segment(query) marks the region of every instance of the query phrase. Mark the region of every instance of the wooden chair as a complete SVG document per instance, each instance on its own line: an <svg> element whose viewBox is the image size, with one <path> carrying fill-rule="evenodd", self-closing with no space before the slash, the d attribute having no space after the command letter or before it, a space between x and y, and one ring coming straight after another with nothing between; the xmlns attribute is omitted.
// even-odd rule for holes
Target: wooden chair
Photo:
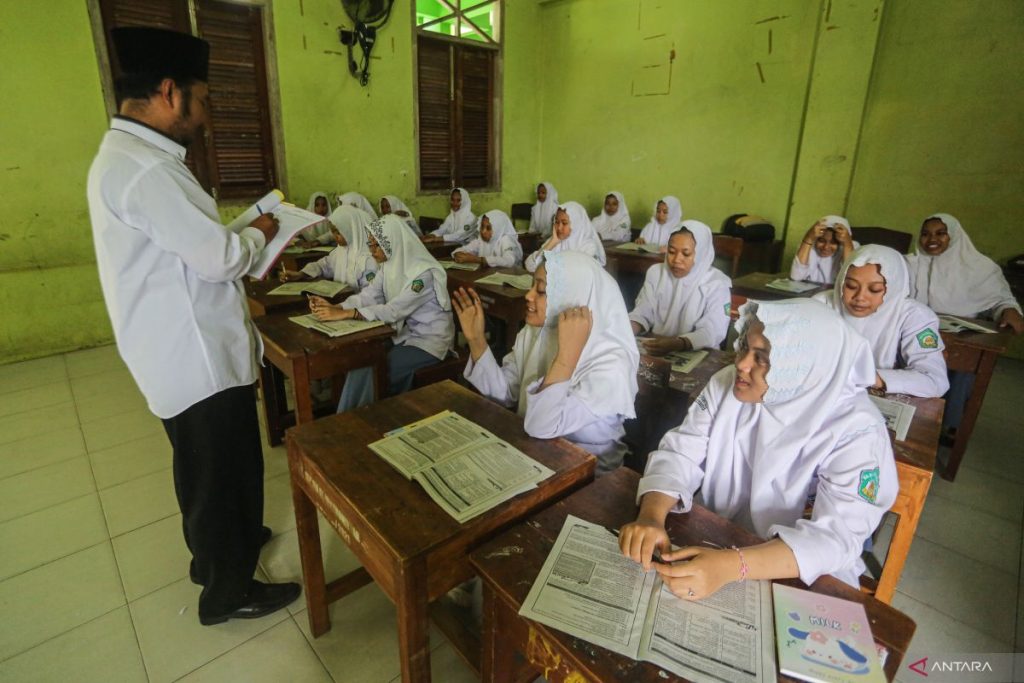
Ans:
<svg viewBox="0 0 1024 683"><path fill-rule="evenodd" d="M468 350L456 350L456 355L450 354L443 360L438 363L419 369L414 373L413 384L414 389L422 387L449 379L459 383L468 359Z"/></svg>
<svg viewBox="0 0 1024 683"><path fill-rule="evenodd" d="M882 227L851 227L853 239L861 244L878 244L892 248L903 254L908 253L913 240L913 235L903 232Z"/></svg>
<svg viewBox="0 0 1024 683"><path fill-rule="evenodd" d="M526 220L528 225L531 218L531 213L532 205L528 203L513 203L510 208L509 216L513 223L514 228L517 221Z"/></svg>
<svg viewBox="0 0 1024 683"><path fill-rule="evenodd" d="M717 262L720 258L727 259L729 263L729 270L722 270L732 278L737 276L739 272L739 266L744 247L744 241L742 238L720 234L713 234L713 245Z"/></svg>
<svg viewBox="0 0 1024 683"><path fill-rule="evenodd" d="M434 217L425 216L421 216L418 223L422 231L425 233L435 230L443 223L443 219Z"/></svg>

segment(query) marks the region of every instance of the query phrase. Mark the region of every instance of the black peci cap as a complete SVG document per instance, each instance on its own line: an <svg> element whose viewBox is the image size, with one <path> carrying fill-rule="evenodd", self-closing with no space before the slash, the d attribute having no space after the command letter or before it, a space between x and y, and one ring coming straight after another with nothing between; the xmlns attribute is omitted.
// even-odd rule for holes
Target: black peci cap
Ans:
<svg viewBox="0 0 1024 683"><path fill-rule="evenodd" d="M178 81L208 81L209 45L206 41L188 34L164 29L147 27L122 27L111 30L116 54L116 62L120 74L126 76L152 76L158 78L172 78Z"/></svg>

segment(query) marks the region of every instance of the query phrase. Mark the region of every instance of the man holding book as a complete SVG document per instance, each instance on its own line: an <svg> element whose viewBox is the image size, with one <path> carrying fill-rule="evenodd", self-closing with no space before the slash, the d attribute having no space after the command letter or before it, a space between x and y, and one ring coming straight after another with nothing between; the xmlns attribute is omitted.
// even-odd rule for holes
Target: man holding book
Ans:
<svg viewBox="0 0 1024 683"><path fill-rule="evenodd" d="M205 626L235 618L255 618L282 608L299 596L298 584L265 584L252 580L261 546L271 534L263 525L263 461L253 388L262 351L261 339L250 319L240 278L254 265L278 229L276 218L263 214L236 234L222 226L214 199L202 189L185 164L186 148L207 123L209 44L192 36L158 28L114 28L116 88L119 109L90 169L87 190L101 285L120 353L153 412L162 419L174 451L174 480L185 540L192 555L191 579L204 587L199 599L199 619Z"/></svg>

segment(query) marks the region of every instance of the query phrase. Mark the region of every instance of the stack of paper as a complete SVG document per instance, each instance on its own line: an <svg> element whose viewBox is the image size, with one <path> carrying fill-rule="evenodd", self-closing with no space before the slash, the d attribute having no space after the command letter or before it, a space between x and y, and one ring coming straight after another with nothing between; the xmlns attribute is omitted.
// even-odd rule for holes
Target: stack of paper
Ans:
<svg viewBox="0 0 1024 683"><path fill-rule="evenodd" d="M528 290L532 288L533 284L533 276L529 274L521 274L517 275L502 273L494 273L476 280L476 284L488 284L500 286L507 285L522 290Z"/></svg>
<svg viewBox="0 0 1024 683"><path fill-rule="evenodd" d="M790 293L795 293L797 294L807 292L819 288L821 285L813 283L791 280L787 278L779 278L766 284L766 287Z"/></svg>
<svg viewBox="0 0 1024 683"><path fill-rule="evenodd" d="M904 441L916 410L915 406L888 398L872 395L868 396L879 410L885 419L887 428L893 431L897 441Z"/></svg>
<svg viewBox="0 0 1024 683"><path fill-rule="evenodd" d="M708 355L708 351L704 350L692 350L690 351L678 351L667 354L665 358L672 363L672 371L683 373L688 373L700 364Z"/></svg>
<svg viewBox="0 0 1024 683"><path fill-rule="evenodd" d="M272 213L279 223L278 233L264 248L259 258L247 274L254 278L262 280L271 269L276 261L294 237L305 228L325 220L322 216L283 202L283 193L278 190L273 190L227 225L227 229L239 233L254 220L263 214Z"/></svg>
<svg viewBox="0 0 1024 683"><path fill-rule="evenodd" d="M654 569L645 573L641 565L622 555L615 534L601 526L570 515L518 614L622 655L652 663L695 683L710 682L757 683L776 680L773 638L770 582L753 580L728 584L712 595L700 601L683 600L670 592Z"/></svg>
<svg viewBox="0 0 1024 683"><path fill-rule="evenodd" d="M269 295L287 295L296 296L306 292L328 298L334 297L346 287L345 283L337 282L329 280L319 280L315 281L293 282L283 284L268 292Z"/></svg>
<svg viewBox="0 0 1024 683"><path fill-rule="evenodd" d="M379 441L369 444L369 448L379 455L408 479L417 481L434 501L460 523L464 522L523 492L535 488L538 483L551 476L554 472L476 424L451 411L445 411L395 431Z"/></svg>
<svg viewBox="0 0 1024 683"><path fill-rule="evenodd" d="M626 251L631 251L651 253L658 253L661 249L660 245L650 243L640 244L633 242L626 242L613 247L616 249Z"/></svg>
<svg viewBox="0 0 1024 683"><path fill-rule="evenodd" d="M380 321L341 320L337 321L319 321L312 313L302 316L290 317L289 320L301 326L321 332L332 338L344 336L383 325Z"/></svg>
<svg viewBox="0 0 1024 683"><path fill-rule="evenodd" d="M479 263L461 263L451 260L438 260L438 263L446 270L455 270L476 271L481 267Z"/></svg>

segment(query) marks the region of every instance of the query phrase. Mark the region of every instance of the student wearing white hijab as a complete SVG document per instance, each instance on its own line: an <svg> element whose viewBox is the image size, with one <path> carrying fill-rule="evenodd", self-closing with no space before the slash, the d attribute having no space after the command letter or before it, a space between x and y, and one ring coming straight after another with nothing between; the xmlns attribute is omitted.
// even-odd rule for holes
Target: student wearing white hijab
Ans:
<svg viewBox="0 0 1024 683"><path fill-rule="evenodd" d="M320 278L325 278L344 283L357 290L362 289L376 276L377 264L366 245L367 237L366 228L372 219L362 210L349 205L341 205L328 217L333 240L338 246L325 256L317 261L306 264L300 271L289 271L282 266L280 272L281 282L302 281Z"/></svg>
<svg viewBox="0 0 1024 683"><path fill-rule="evenodd" d="M839 272L834 290L817 294L814 298L837 311L842 319L870 343L877 370L876 379L872 388L886 393L899 393L928 398L943 396L949 387L938 318L930 308L909 297L908 271L903 255L893 249L880 245L868 244L854 251Z"/></svg>
<svg viewBox="0 0 1024 683"><path fill-rule="evenodd" d="M469 193L464 188L455 188L450 194L450 212L441 225L435 230L424 236L424 242L439 242L465 244L475 237L477 232L477 218L471 211L472 203Z"/></svg>
<svg viewBox="0 0 1024 683"><path fill-rule="evenodd" d="M537 185L536 192L537 200L531 209L531 218L528 232L539 234L544 239L551 235L555 212L559 205L558 200L558 192L552 184L543 182Z"/></svg>
<svg viewBox="0 0 1024 683"><path fill-rule="evenodd" d="M596 232L601 240L620 242L630 242L631 231L631 221L627 205L622 194L617 191L611 191L606 195L602 212L591 221Z"/></svg>
<svg viewBox="0 0 1024 683"><path fill-rule="evenodd" d="M844 260L860 245L852 240L850 224L846 218L834 215L829 215L821 218L807 231L795 256L791 266L790 279L828 285L832 285Z"/></svg>
<svg viewBox="0 0 1024 683"><path fill-rule="evenodd" d="M715 256L711 229L701 221L687 220L670 236L664 261L649 268L635 306L629 316L634 334L650 333L653 337L643 339L647 352L656 353L718 347L726 337L730 320L731 280L712 265Z"/></svg>
<svg viewBox="0 0 1024 683"><path fill-rule="evenodd" d="M662 247L661 251L664 252L671 234L677 230L682 221L683 213L680 201L674 196L664 196L655 203L650 220L642 230L636 241L639 244L655 244Z"/></svg>
<svg viewBox="0 0 1024 683"><path fill-rule="evenodd" d="M593 228L585 210L579 203L570 201L558 207L555 213L553 230L550 236L541 247L527 258L524 265L529 272L534 272L543 260L545 252L550 251L556 252L571 251L581 252L593 258L603 267L607 261L603 245Z"/></svg>
<svg viewBox="0 0 1024 683"><path fill-rule="evenodd" d="M311 297L311 311L321 320L379 320L395 328L395 344L388 353L389 396L401 393L411 388L414 371L443 360L453 346L454 326L444 270L398 216L388 215L372 221L367 227L369 250L379 265L378 275L359 293L351 296L336 306L319 297ZM337 411L343 412L375 401L372 368L362 368L348 374Z"/></svg>
<svg viewBox="0 0 1024 683"><path fill-rule="evenodd" d="M298 242L311 246L329 244L332 239L330 233L330 223L326 220L331 212L330 201L326 193L318 191L312 193L307 204L307 210L325 218L324 220L304 228L298 235Z"/></svg>
<svg viewBox="0 0 1024 683"><path fill-rule="evenodd" d="M868 343L821 303L806 298L771 302L750 301L740 309L736 364L715 374L679 427L667 433L649 460L637 491L641 507L637 520L621 529L620 546L624 554L650 568L655 548L667 564L654 565L676 596L699 601L735 580L797 578L808 584L827 573L856 587L864 567L860 557L865 543L897 496L899 483L885 422L864 389L874 381L874 364ZM770 541L741 549L690 547L672 551L663 523L669 513L689 511L695 501ZM810 519L803 519L808 504L814 505Z"/></svg>
<svg viewBox="0 0 1024 683"><path fill-rule="evenodd" d="M910 273L910 285L911 295L940 314L988 318L1018 334L1024 332L1021 309L998 265L977 250L957 219L949 214L938 213L930 216L923 222L914 254L906 257Z"/></svg>
<svg viewBox="0 0 1024 683"><path fill-rule="evenodd" d="M361 209L374 218L378 218L373 206L365 196L357 192L347 192L337 195L336 202L338 205L347 204Z"/></svg>
<svg viewBox="0 0 1024 683"><path fill-rule="evenodd" d="M523 257L522 247L510 218L504 211L494 209L480 216L479 236L463 246L452 251L452 258L459 263L479 263L486 267L512 267L521 265Z"/></svg>
<svg viewBox="0 0 1024 683"><path fill-rule="evenodd" d="M990 319L1020 335L1024 330L1021 308L998 266L977 250L957 219L949 214L938 213L931 215L923 222L914 254L906 257L910 273L910 292L912 297L928 306L937 313ZM949 376L950 388L943 417L944 439L953 439L962 419L964 408L973 388L974 373L950 371Z"/></svg>
<svg viewBox="0 0 1024 683"><path fill-rule="evenodd" d="M525 419L525 432L536 438L564 437L598 457L599 471L608 471L621 465L624 451L622 443L624 419L633 418L639 358L617 282L589 256L571 251L547 254L534 276L534 285L526 297L526 324L518 335L512 350L499 366L484 337L484 309L475 290L458 289L453 302L472 355L464 375L483 394L507 407L514 406Z"/></svg>
<svg viewBox="0 0 1024 683"><path fill-rule="evenodd" d="M379 199L380 216L392 213L401 218L418 237L422 236L422 231L417 224L416 220L407 206L400 198L394 195L384 195Z"/></svg>

